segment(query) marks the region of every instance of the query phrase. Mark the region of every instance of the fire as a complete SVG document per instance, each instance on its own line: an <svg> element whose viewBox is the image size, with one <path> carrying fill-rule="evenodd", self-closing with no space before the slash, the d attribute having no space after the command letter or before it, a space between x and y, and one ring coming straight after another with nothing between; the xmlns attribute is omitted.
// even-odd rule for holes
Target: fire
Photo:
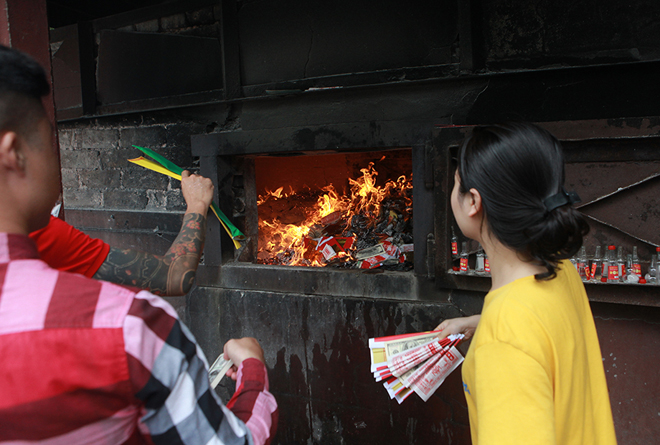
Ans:
<svg viewBox="0 0 660 445"><path fill-rule="evenodd" d="M356 237L356 226L373 231L378 223L391 218L390 211L384 211L382 205L384 200L397 203L403 218L410 219L412 210L412 179L401 176L395 181L389 180L382 188L376 185L377 173L372 162L367 167L360 170L362 174L358 179L348 179L350 189L348 194L339 194L332 184L318 191L297 192L290 190L287 194L282 187L259 196L257 203L259 207L259 248L258 259L261 263L306 266L325 266L328 262L316 248L325 235L341 236L344 240L348 237ZM346 252L339 248L340 252L333 258L333 262L343 262L351 260L351 247ZM269 220L262 218L262 210L274 216ZM353 219L356 215L367 224L358 224ZM352 246L352 242L343 245Z"/></svg>

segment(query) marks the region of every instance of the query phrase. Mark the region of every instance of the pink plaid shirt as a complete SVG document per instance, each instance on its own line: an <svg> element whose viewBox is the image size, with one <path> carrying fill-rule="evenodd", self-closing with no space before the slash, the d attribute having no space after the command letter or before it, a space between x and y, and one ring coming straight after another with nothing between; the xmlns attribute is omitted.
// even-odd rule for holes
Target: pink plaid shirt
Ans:
<svg viewBox="0 0 660 445"><path fill-rule="evenodd" d="M277 403L269 392L265 365L255 359L245 360L240 367L236 393L229 404L231 410L220 403L208 380L208 366L199 346L168 303L146 291L136 293L122 287L51 269L39 259L34 243L25 236L0 233L0 393L0 444L31 441L53 444L192 443L247 444L251 435L254 443L268 443L274 433L277 421Z"/></svg>

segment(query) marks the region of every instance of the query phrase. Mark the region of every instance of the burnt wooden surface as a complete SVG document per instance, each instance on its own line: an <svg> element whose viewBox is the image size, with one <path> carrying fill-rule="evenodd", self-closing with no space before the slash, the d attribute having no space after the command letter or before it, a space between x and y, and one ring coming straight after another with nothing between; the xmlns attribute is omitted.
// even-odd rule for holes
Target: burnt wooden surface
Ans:
<svg viewBox="0 0 660 445"><path fill-rule="evenodd" d="M280 423L273 444L309 443L347 444L354 443L447 443L470 444L469 428L459 369L450 375L433 397L426 404L413 395L401 405L389 399L382 385L373 381L370 373L367 342L370 337L430 329L445 318L478 312L482 299L477 295L460 298L460 305L466 312L457 312L457 306L435 302L401 302L394 304L388 300L360 299L201 287L188 294L186 306L190 327L208 357L212 360L219 354L225 339L247 335L256 337L264 347L271 388L280 405ZM619 442L629 444L653 443L660 385L660 375L656 372L660 348L660 314L658 309L602 303L592 303ZM225 378L218 387L221 398L226 402L234 391L231 381ZM466 297L474 301L466 305Z"/></svg>
<svg viewBox="0 0 660 445"><path fill-rule="evenodd" d="M222 343L231 337L254 336L263 345L269 373L270 389L278 401L280 412L280 422L274 444L427 443L469 443L469 429L459 370L451 374L432 398L426 403L413 394L401 405L390 399L382 384L373 381L368 350L368 338L379 336L433 329L441 319L461 315L454 305L435 302L403 302L394 304L386 300L286 293L209 288L197 288L188 297L187 305L191 329L208 357L215 358L222 350ZM230 379L224 379L219 386L220 397L226 402L234 391Z"/></svg>

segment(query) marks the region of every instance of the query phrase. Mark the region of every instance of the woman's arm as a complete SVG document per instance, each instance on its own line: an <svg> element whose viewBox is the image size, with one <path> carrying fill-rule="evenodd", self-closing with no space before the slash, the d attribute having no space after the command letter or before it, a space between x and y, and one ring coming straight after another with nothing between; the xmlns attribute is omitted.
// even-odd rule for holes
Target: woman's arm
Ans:
<svg viewBox="0 0 660 445"><path fill-rule="evenodd" d="M479 314L468 317L463 317L445 320L434 329L435 331L439 331L438 339L442 339L450 335L459 334L464 334L465 336L464 340L468 340L473 336L481 316L480 314Z"/></svg>

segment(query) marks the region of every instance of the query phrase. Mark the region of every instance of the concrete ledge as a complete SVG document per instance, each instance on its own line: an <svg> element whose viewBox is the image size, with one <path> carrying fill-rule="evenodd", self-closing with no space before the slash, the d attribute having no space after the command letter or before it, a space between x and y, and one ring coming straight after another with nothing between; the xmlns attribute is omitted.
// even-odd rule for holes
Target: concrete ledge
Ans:
<svg viewBox="0 0 660 445"><path fill-rule="evenodd" d="M345 270L325 268L274 266L246 263L229 263L220 267L200 266L197 275L197 285L202 286L241 290L265 291L311 295L402 300L423 300L448 301L449 296L448 292L435 290L433 281L419 277L411 272Z"/></svg>

